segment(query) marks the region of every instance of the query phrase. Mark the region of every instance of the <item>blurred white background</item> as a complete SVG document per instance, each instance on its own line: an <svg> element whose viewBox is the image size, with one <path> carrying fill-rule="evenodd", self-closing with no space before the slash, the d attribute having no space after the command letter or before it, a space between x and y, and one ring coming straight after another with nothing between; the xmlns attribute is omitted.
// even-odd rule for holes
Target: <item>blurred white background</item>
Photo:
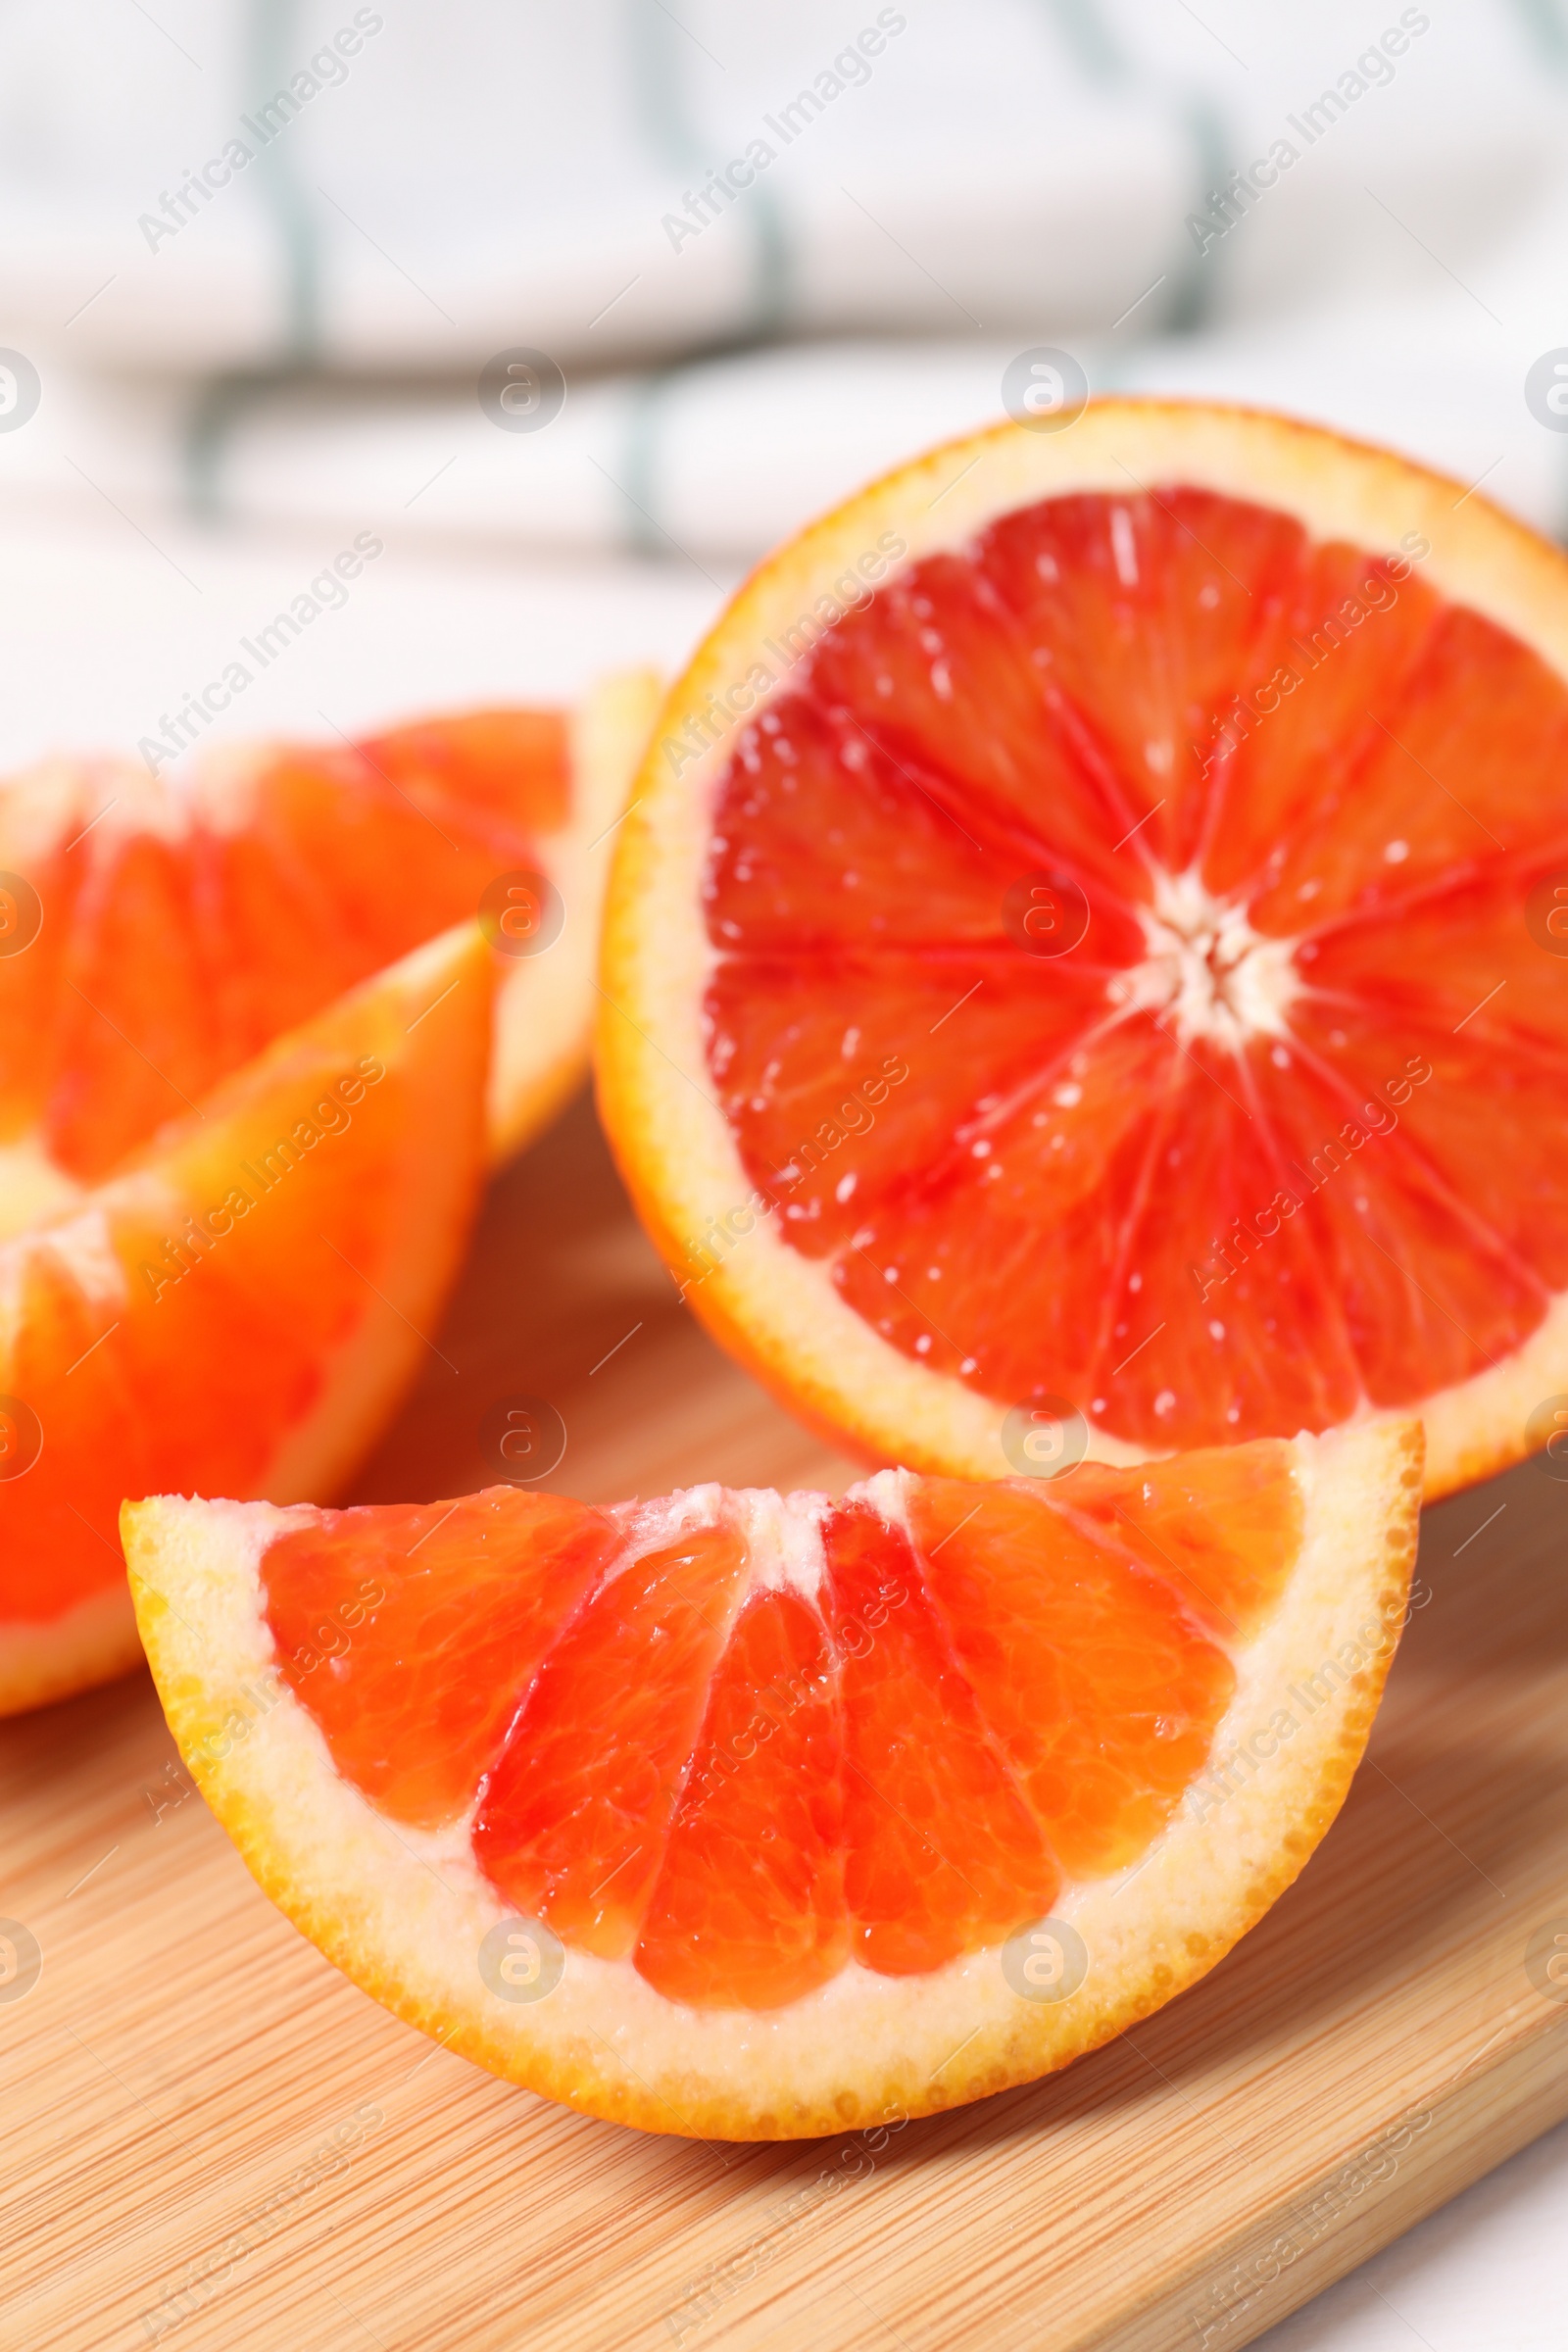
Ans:
<svg viewBox="0 0 1568 2352"><path fill-rule="evenodd" d="M227 720L246 730L378 720L389 701L564 691L612 659L674 659L741 569L781 533L886 464L1000 413L1007 362L1039 345L1069 350L1096 388L1136 387L1256 399L1401 445L1554 532L1568 519L1568 435L1524 397L1530 366L1568 340L1568 23L1559 0L1465 0L1464 6L1186 0L804 0L738 11L708 0L583 0L570 11L498 0L14 0L0 16L0 342L21 356L20 402L0 409L0 499L11 554L0 596L14 662L0 758L135 735L359 529L382 535L388 558ZM479 371L519 349L537 355L545 398L530 419L480 405ZM1215 206L1230 174L1262 160L1274 184Z"/></svg>
<svg viewBox="0 0 1568 2352"><path fill-rule="evenodd" d="M1568 525L1568 417L1526 396L1531 368L1568 343L1568 14L1561 0L789 0L741 10L712 0L10 0L0 15L0 759L136 743L362 531L384 551L219 721L214 732L354 731L450 702L564 697L612 662L679 660L745 566L779 535L881 466L1001 413L1008 362L1039 346L1071 353L1091 384L1256 400L1404 447L1554 534ZM1540 2352L1562 2343L1560 2253L1568 2211L1568 2131L1553 2135L1273 2334L1279 2352ZM1262 159L1274 183L1222 204L1225 183ZM523 407L499 408L500 370L522 352Z"/></svg>

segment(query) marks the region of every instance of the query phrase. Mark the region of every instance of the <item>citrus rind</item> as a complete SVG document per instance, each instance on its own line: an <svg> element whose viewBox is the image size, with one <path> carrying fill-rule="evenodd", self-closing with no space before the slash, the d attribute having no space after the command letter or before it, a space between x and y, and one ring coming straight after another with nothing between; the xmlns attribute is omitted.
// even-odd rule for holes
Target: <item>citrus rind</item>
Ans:
<svg viewBox="0 0 1568 2352"><path fill-rule="evenodd" d="M1206 1973L1296 1878L1336 1815L1362 1752L1406 1609L1421 1486L1421 1427L1409 1421L1295 1442L1305 1514L1300 1551L1278 1607L1237 1660L1239 1683L1202 1775L1140 1863L1115 1879L1065 1886L1054 1913L1083 1939L1089 1971L1067 1998L1040 2001L1012 1990L999 1947L974 1952L923 1977L885 1977L852 1963L816 1992L774 2011L693 2009L661 1995L631 1965L566 1949L562 1977L544 1999L512 2003L481 1980L478 1948L509 1909L475 1866L466 1822L435 1834L392 1823L336 1771L322 1735L277 1668L258 1566L270 1540L304 1517L272 1506L161 1497L124 1505L122 1529L139 1625L165 1709L184 1760L264 1890L331 1961L391 2011L495 2074L608 2120L693 2137L799 2137L936 2111L1044 2075L1118 2034ZM863 1492L894 1508L903 1473L881 1473Z"/></svg>

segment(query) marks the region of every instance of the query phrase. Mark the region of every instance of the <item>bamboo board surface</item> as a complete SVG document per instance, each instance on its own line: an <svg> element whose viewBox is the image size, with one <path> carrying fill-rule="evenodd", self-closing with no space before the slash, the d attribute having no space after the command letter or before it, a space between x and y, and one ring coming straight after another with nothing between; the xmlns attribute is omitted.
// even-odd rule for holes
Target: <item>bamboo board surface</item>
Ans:
<svg viewBox="0 0 1568 2352"><path fill-rule="evenodd" d="M1568 1489L1530 1465L1427 1514L1414 1614L1368 1758L1342 1817L1295 1888L1204 1984L1065 2074L887 2137L742 2147L656 2139L579 2117L498 2082L391 2019L339 1976L272 1910L181 1775L146 1676L0 1728L0 1912L31 1929L45 1956L33 1990L0 2006L0 2348L106 2352L173 2339L184 2352L598 2352L675 2343L705 2352L1088 2351L1239 2346L1568 2111L1568 2006L1530 1950L1568 1919ZM494 1189L465 1280L415 1397L358 1484L357 1499L430 1498L485 1483L478 1426L496 1400L525 1392L551 1399L567 1425L559 1488L596 1500L701 1480L836 1487L856 1473L779 1411L697 1331L631 1219L585 1102Z"/></svg>

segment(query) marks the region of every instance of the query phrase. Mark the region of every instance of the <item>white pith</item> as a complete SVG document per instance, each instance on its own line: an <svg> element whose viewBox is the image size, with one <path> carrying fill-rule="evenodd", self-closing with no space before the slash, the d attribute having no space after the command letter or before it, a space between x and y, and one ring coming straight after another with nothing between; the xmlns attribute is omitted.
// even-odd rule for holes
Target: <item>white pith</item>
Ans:
<svg viewBox="0 0 1568 2352"><path fill-rule="evenodd" d="M1085 1984L1059 2004L1026 2002L1008 1987L995 1946L919 1978L886 1978L853 1963L815 1993L771 2012L689 2008L657 1992L627 1960L608 1962L568 1948L561 1983L539 2003L508 2004L483 1986L474 1957L485 1934L512 1913L474 1866L467 1820L421 1838L387 1820L335 1771L322 1735L276 1671L258 1570L267 1543L305 1514L264 1506L163 1498L127 1508L126 1544L138 1613L159 1687L188 1765L268 1889L333 1960L389 2005L495 2071L605 2113L621 2108L657 2129L704 2130L732 2109L752 2120L731 2131L798 2132L825 2110L849 2117L868 2081L887 2085L914 2111L945 2101L942 2072L964 2044L963 2079L990 2088L989 2069L1024 2081L1146 2012L1205 1969L1300 1863L1337 1803L1348 1754L1357 1750L1397 1632L1411 1563L1418 1480L1407 1423L1297 1441L1296 1469L1304 1501L1303 1544L1280 1607L1236 1660L1238 1690L1213 1742L1216 1758L1245 1747L1290 1700L1290 1688L1340 1654L1348 1681L1302 1720L1288 1742L1217 1804L1181 1807L1139 1865L1113 1879L1065 1886L1053 1910L1077 1928L1093 1957ZM637 1520L639 1538L737 1509L760 1539L769 1523L758 1500L700 1490ZM896 1513L902 1474L886 1474L854 1492ZM820 1497L799 1497L801 1526L820 1515Z"/></svg>
<svg viewBox="0 0 1568 2352"><path fill-rule="evenodd" d="M545 953L514 962L497 992L489 1097L492 1157L500 1161L521 1147L580 1081L587 1063L602 906L620 815L658 706L660 684L651 671L618 673L597 682L573 712L571 724L572 800L568 826L540 840L541 858L565 907L562 932Z"/></svg>
<svg viewBox="0 0 1568 2352"><path fill-rule="evenodd" d="M692 1245L752 1197L752 1182L710 1082L701 1010L710 961L703 898L715 800L742 719L694 759L688 747L731 695L887 531L905 543L900 568L966 546L1001 515L1049 497L1091 491L1125 498L1130 482L1185 484L1290 513L1315 541L1394 554L1412 533L1429 545L1420 575L1439 596L1480 612L1568 679L1568 571L1560 552L1460 486L1392 457L1261 413L1109 399L1092 405L1070 431L1047 435L1006 427L947 445L890 475L788 543L745 585L666 700L636 787L611 888L599 1017L600 1093L618 1156L693 1307L798 1409L847 1437L866 1455L980 1478L1009 1474L1001 1428L1015 1398L992 1397L898 1349L845 1301L826 1260L803 1258L765 1214L720 1261L693 1276ZM1288 945L1242 935L1220 909L1205 924L1176 896L1175 939L1154 933L1132 985L1177 1012L1163 1023L1181 1044L1287 1027L1297 982ZM1568 1386L1568 1293L1511 1356L1423 1399L1429 1495L1443 1494L1526 1453L1531 1410ZM1090 1423L1090 1457L1126 1464L1155 1452ZM747 721L800 681L788 670L744 706ZM688 746L676 767L665 746Z"/></svg>
<svg viewBox="0 0 1568 2352"><path fill-rule="evenodd" d="M612 1562L609 1575L620 1576L653 1550L671 1545L693 1531L724 1526L741 1535L747 1554L732 1605L735 1615L755 1592L791 1589L810 1603L816 1601L826 1570L821 1525L834 1503L827 1494L810 1490L730 1489L709 1483L648 1501L611 1507L606 1514L621 1526L626 1547ZM907 1498L908 1473L890 1468L876 1473L851 1490L852 1496L867 1501L887 1526L909 1538Z"/></svg>
<svg viewBox="0 0 1568 2352"><path fill-rule="evenodd" d="M1120 1009L1169 1013L1177 1037L1185 1046L1201 1037L1237 1053L1254 1036L1287 1037L1287 1012L1302 986L1294 960L1296 942L1257 932L1240 902L1214 897L1194 868L1175 875L1154 866L1152 907L1138 909L1148 948L1145 958L1112 978L1105 993Z"/></svg>

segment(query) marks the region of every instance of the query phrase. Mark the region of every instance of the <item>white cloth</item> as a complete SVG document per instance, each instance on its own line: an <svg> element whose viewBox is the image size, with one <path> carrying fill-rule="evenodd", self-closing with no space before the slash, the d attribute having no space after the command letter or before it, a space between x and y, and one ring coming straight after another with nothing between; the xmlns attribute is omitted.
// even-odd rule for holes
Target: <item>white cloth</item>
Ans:
<svg viewBox="0 0 1568 2352"><path fill-rule="evenodd" d="M567 13L539 0L164 0L150 13L111 0L14 0L0 19L0 279L9 333L100 366L192 368L266 364L304 329L334 366L469 373L498 347L528 342L578 368L689 350L767 323L794 333L1102 331L1163 272L1141 331L1183 308L1221 319L1400 288L1409 258L1402 230L1363 202L1366 181L1462 273L1533 198L1560 141L1562 107L1550 79L1552 0L1318 1L1310 12L1210 0L1197 13L1160 0L795 0L789 9L738 11L718 0L581 0ZM1228 166L1245 166L1283 138L1300 155L1199 284L1187 220ZM754 178L696 232L668 229L706 179L752 150ZM1328 90L1345 115L1309 146L1298 123Z"/></svg>
<svg viewBox="0 0 1568 2352"><path fill-rule="evenodd" d="M38 414L0 440L0 499L89 509L107 497L145 523L201 494L220 512L318 528L411 528L433 540L664 553L713 578L882 466L1000 413L1003 368L1024 347L1067 347L1095 384L1257 398L1410 448L1551 529L1564 518L1567 444L1525 408L1524 373L1568 331L1563 257L1568 217L1568 46L1557 0L1439 0L1435 8L1342 0L1278 14L1232 0L936 0L736 12L713 0L583 0L567 15L535 0L378 1L170 0L151 16L115 0L16 0L0 21L0 331L39 368ZM501 431L479 409L476 375L495 353L535 348L564 371L565 408L539 432ZM1210 201L1230 171L1263 163L1227 217ZM736 162L753 176L721 201L710 174ZM225 369L310 378L214 388Z"/></svg>
<svg viewBox="0 0 1568 2352"><path fill-rule="evenodd" d="M440 542L660 555L712 582L877 472L943 437L989 423L1003 414L1002 376L1019 344L852 342L793 345L696 364L654 384L639 375L591 379L545 429L524 435L496 429L471 390L371 396L332 384L286 389L245 411L233 423L215 473L222 512L236 518L348 532L368 526ZM1557 309L1555 252L1568 250L1568 220L1548 219L1550 274L1506 266L1474 274L1478 297L1446 292L1398 306L1343 307L1204 335L1131 345L1076 341L1092 386L1261 402L1406 451L1555 533L1568 521L1568 435L1546 428L1525 405L1524 378L1534 360L1568 336L1568 303ZM108 497L145 521L182 506L190 486L185 444L190 389L122 379L54 379L51 398L24 430L0 438L0 497L94 510Z"/></svg>

